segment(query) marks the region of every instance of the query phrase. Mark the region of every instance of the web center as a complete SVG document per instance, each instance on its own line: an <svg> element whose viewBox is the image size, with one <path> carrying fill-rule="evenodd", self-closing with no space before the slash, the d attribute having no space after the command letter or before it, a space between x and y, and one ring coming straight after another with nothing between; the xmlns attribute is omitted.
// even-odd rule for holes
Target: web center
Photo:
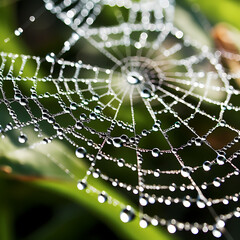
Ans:
<svg viewBox="0 0 240 240"><path fill-rule="evenodd" d="M140 84L143 80L144 79L142 75L137 72L133 71L128 73L126 78L128 83L132 85Z"/></svg>

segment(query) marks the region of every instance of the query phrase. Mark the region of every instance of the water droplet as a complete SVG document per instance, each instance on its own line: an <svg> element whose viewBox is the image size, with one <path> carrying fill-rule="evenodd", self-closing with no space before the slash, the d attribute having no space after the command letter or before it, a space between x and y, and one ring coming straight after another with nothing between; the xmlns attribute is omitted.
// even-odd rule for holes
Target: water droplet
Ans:
<svg viewBox="0 0 240 240"><path fill-rule="evenodd" d="M28 140L26 135L25 134L21 134L18 138L19 143L23 143L22 144L27 142L27 140Z"/></svg>
<svg viewBox="0 0 240 240"><path fill-rule="evenodd" d="M176 121L174 125L176 128L180 128L181 124L178 120L177 123Z"/></svg>
<svg viewBox="0 0 240 240"><path fill-rule="evenodd" d="M209 161L206 161L203 163L203 167L204 171L210 171L211 169L211 165L212 165Z"/></svg>
<svg viewBox="0 0 240 240"><path fill-rule="evenodd" d="M89 114L89 118L92 120L96 120L97 117L95 113L93 112Z"/></svg>
<svg viewBox="0 0 240 240"><path fill-rule="evenodd" d="M19 28L14 31L14 33L16 36L20 36L23 32L23 29L19 27Z"/></svg>
<svg viewBox="0 0 240 240"><path fill-rule="evenodd" d="M152 218L151 223L153 226L157 226L158 224L158 220L154 218Z"/></svg>
<svg viewBox="0 0 240 240"><path fill-rule="evenodd" d="M198 198L196 202L196 203L199 209L200 208L205 208L206 205L204 201L200 198Z"/></svg>
<svg viewBox="0 0 240 240"><path fill-rule="evenodd" d="M100 106L96 106L94 109L95 112L97 113L101 113L102 109Z"/></svg>
<svg viewBox="0 0 240 240"><path fill-rule="evenodd" d="M117 160L117 164L119 167L123 167L125 164L125 160L121 158Z"/></svg>
<svg viewBox="0 0 240 240"><path fill-rule="evenodd" d="M103 192L99 194L98 196L98 200L101 204L102 203L106 202L108 198L106 193L104 192Z"/></svg>
<svg viewBox="0 0 240 240"><path fill-rule="evenodd" d="M75 125L76 128L80 130L81 129L83 128L83 124L79 121L77 121Z"/></svg>
<svg viewBox="0 0 240 240"><path fill-rule="evenodd" d="M224 155L221 155L219 154L216 159L216 162L220 165L224 165L224 164L226 161L226 159Z"/></svg>
<svg viewBox="0 0 240 240"><path fill-rule="evenodd" d="M189 177L192 172L193 171L191 167L186 167L186 166L182 168L181 171L181 175L184 177Z"/></svg>
<svg viewBox="0 0 240 240"><path fill-rule="evenodd" d="M160 177L160 170L158 169L157 168L154 172L154 176L156 177Z"/></svg>
<svg viewBox="0 0 240 240"><path fill-rule="evenodd" d="M130 207L132 206L127 205L129 206L125 206L127 207L123 209L120 214L120 218L122 222L126 223L131 221L135 218L135 214L132 208Z"/></svg>
<svg viewBox="0 0 240 240"><path fill-rule="evenodd" d="M223 220L219 219L216 224L217 227L220 228L224 228L225 226L225 222Z"/></svg>
<svg viewBox="0 0 240 240"><path fill-rule="evenodd" d="M85 148L81 147L80 147L76 149L75 153L78 158L85 158L86 157L86 153L87 153Z"/></svg>
<svg viewBox="0 0 240 240"><path fill-rule="evenodd" d="M216 187L220 187L221 185L221 179L218 177L216 177L213 181L213 185Z"/></svg>
<svg viewBox="0 0 240 240"><path fill-rule="evenodd" d="M71 110L76 110L78 106L75 102L71 102L70 107Z"/></svg>
<svg viewBox="0 0 240 240"><path fill-rule="evenodd" d="M47 62L51 63L55 62L55 60L56 58L54 53L49 53L51 54L47 54L45 58Z"/></svg>
<svg viewBox="0 0 240 240"><path fill-rule="evenodd" d="M141 206L145 206L149 203L148 202L147 198L142 196L142 197L139 198L139 202Z"/></svg>
<svg viewBox="0 0 240 240"><path fill-rule="evenodd" d="M143 228L147 228L149 224L149 222L144 218L142 218L139 223L140 227Z"/></svg>
<svg viewBox="0 0 240 240"><path fill-rule="evenodd" d="M118 147L116 148L122 147L122 142L121 138L117 137L113 138L113 143L114 147Z"/></svg>
<svg viewBox="0 0 240 240"><path fill-rule="evenodd" d="M79 180L77 184L77 188L80 190L82 190L86 188L87 186L87 184L85 180L83 179L84 180Z"/></svg>
<svg viewBox="0 0 240 240"><path fill-rule="evenodd" d="M92 176L95 178L99 178L101 174L101 173L99 169L96 169L96 170L92 172Z"/></svg>
<svg viewBox="0 0 240 240"><path fill-rule="evenodd" d="M191 226L191 232L194 234L198 234L199 231L197 227L193 226L192 228Z"/></svg>
<svg viewBox="0 0 240 240"><path fill-rule="evenodd" d="M168 224L167 229L169 233L173 233L172 234L176 232L176 226L175 226L172 224Z"/></svg>
<svg viewBox="0 0 240 240"><path fill-rule="evenodd" d="M93 95L92 98L93 101L98 101L99 100L99 96L97 95Z"/></svg>
<svg viewBox="0 0 240 240"><path fill-rule="evenodd" d="M151 152L153 157L158 157L160 152L160 150L158 148L154 148L154 150L153 148Z"/></svg>
<svg viewBox="0 0 240 240"><path fill-rule="evenodd" d="M85 121L87 118L86 114L84 113L83 112L80 116L80 120Z"/></svg>
<svg viewBox="0 0 240 240"><path fill-rule="evenodd" d="M214 229L212 232L213 236L217 238L219 238L223 235L222 234L218 229Z"/></svg>
<svg viewBox="0 0 240 240"><path fill-rule="evenodd" d="M191 204L190 197L188 196L186 196L183 200L182 202L185 208L186 207L187 208L191 206Z"/></svg>
<svg viewBox="0 0 240 240"><path fill-rule="evenodd" d="M149 89L144 88L141 92L141 97L146 99L151 97L151 93Z"/></svg>
<svg viewBox="0 0 240 240"><path fill-rule="evenodd" d="M195 139L195 145L197 146L201 146L202 144L202 139L199 137Z"/></svg>
<svg viewBox="0 0 240 240"><path fill-rule="evenodd" d="M130 84L134 85L139 84L142 80L143 82L143 76L136 72L129 72L127 76L127 82Z"/></svg>

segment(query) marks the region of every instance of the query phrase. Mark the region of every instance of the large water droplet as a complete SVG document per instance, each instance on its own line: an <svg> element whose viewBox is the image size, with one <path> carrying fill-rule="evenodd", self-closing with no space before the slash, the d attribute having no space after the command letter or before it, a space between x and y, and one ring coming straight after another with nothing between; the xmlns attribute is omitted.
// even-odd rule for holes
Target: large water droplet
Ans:
<svg viewBox="0 0 240 240"><path fill-rule="evenodd" d="M26 135L25 134L21 134L18 138L19 143L23 143L22 144L27 142L27 140L28 140Z"/></svg>
<svg viewBox="0 0 240 240"><path fill-rule="evenodd" d="M143 76L140 74L136 72L129 72L127 76L127 82L130 84L134 85L138 84L143 80Z"/></svg>
<svg viewBox="0 0 240 240"><path fill-rule="evenodd" d="M132 206L127 205L129 206L125 206L127 207L123 209L120 214L120 218L122 222L126 223L131 221L135 218L135 214L132 208L130 207Z"/></svg>
<svg viewBox="0 0 240 240"><path fill-rule="evenodd" d="M158 157L160 152L160 150L158 148L154 148L154 150L153 148L151 152L153 157Z"/></svg>
<svg viewBox="0 0 240 240"><path fill-rule="evenodd" d="M87 153L85 148L81 147L80 147L76 149L75 153L78 158L82 158L86 157L86 153Z"/></svg>

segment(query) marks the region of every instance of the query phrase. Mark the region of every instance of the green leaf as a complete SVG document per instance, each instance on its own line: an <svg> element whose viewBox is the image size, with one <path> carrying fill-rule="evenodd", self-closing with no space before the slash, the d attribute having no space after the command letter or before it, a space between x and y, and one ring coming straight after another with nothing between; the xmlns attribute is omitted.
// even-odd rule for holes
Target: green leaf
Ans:
<svg viewBox="0 0 240 240"><path fill-rule="evenodd" d="M227 22L240 29L240 21L239 15L240 9L240 5L238 0L188 0L183 0L187 3L191 5L196 4L200 7L200 11L211 21L216 24L218 22ZM183 1L181 0L177 0L177 2Z"/></svg>

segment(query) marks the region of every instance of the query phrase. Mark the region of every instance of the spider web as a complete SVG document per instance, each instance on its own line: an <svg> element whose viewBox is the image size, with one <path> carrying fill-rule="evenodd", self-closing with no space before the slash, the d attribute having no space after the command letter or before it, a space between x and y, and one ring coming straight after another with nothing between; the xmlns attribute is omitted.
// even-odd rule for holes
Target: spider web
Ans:
<svg viewBox="0 0 240 240"><path fill-rule="evenodd" d="M240 74L229 74L221 63L223 57L239 63L239 55L228 53L215 52L184 35L182 31L173 26L174 6L172 1L145 1L138 3L130 1L53 1L45 0L45 7L73 30L71 37L66 41L59 54L49 53L46 57L30 56L1 52L1 83L0 108L2 116L9 116L1 119L1 132L4 137L13 133L20 135L17 140L28 148L33 148L59 139L75 151L76 157L88 163L89 168L85 176L73 176L79 179L77 186L80 190L96 191L100 203L111 202L107 192L100 192L88 185L88 178L99 178L109 183L139 205L140 227L145 228L148 224L166 226L170 233L183 230L189 231L194 234L210 232L217 238L224 234L227 239L232 239L224 224L234 216L240 217L238 184L239 176L239 147L240 133L238 127L239 106L238 102L240 91L236 82ZM101 52L103 61L107 61L108 67L92 66L81 61L73 62L59 58L77 43L79 39L83 39ZM116 25L98 26L104 10L111 9ZM136 216L133 207L123 205L120 217L123 222L131 221ZM66 168L55 160L53 156L47 156L66 172ZM32 75L26 74L25 69L29 66L35 71ZM20 28L15 31L16 36L20 36L24 29ZM31 131L30 137L25 133Z"/></svg>

